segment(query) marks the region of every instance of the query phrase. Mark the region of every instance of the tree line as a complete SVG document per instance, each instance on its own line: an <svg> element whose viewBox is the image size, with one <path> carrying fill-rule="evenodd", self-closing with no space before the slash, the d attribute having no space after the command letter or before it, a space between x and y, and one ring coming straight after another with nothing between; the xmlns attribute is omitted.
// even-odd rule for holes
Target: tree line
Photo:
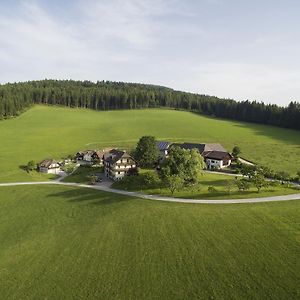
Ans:
<svg viewBox="0 0 300 300"><path fill-rule="evenodd" d="M60 105L77 108L88 108L98 110L135 109L165 107L190 111L222 118L277 126L295 129L300 129L300 103L296 102L292 102L286 107L254 101L243 101L239 102L234 100L205 95L177 91L170 88L155 85L131 83L104 81L93 82L87 81L59 80L43 80L39 81L33 81L0 85L0 119L16 116L34 104Z"/></svg>

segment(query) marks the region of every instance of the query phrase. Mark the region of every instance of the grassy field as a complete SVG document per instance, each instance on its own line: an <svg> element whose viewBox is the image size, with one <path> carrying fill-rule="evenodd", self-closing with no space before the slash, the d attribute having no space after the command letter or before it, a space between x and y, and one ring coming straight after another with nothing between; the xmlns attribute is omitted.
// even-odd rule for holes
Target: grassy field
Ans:
<svg viewBox="0 0 300 300"><path fill-rule="evenodd" d="M34 173L28 174L20 168L30 160L38 161L48 157L59 158L75 153L79 150L90 148L99 148L107 146L114 146L122 148L128 148L133 147L138 139L143 135L153 135L160 139L164 139L172 141L211 142L220 142L230 151L234 145L239 145L243 150L242 156L250 160L264 164L278 170L286 170L291 173L298 171L299 165L295 164L300 154L300 136L299 131L290 130L266 126L214 119L186 112L160 109L146 110L110 111L100 112L88 110L41 106L35 106L17 118L0 122L0 182L23 180L38 180L45 179L45 175Z"/></svg>
<svg viewBox="0 0 300 300"><path fill-rule="evenodd" d="M247 205L199 205L167 203L136 199L83 189L50 186L2 187L0 193L0 299L197 299L300 299L300 225L299 221L300 201Z"/></svg>
<svg viewBox="0 0 300 300"><path fill-rule="evenodd" d="M192 187L185 187L179 191L175 191L173 195L169 189L160 181L151 186L148 186L144 183L142 174L146 172L155 172L147 170L141 173L141 176L131 177L113 184L114 188L132 191L139 191L143 193L184 198L207 199L250 198L284 195L296 193L300 193L300 187L290 186L286 184L284 186L278 182L274 183L270 182L268 186L262 188L258 194L256 187L251 186L249 190L241 192L238 189L235 184L235 178L231 176L208 173L204 173L199 179L200 183ZM208 189L210 187L216 188L214 192L209 192ZM232 186L230 192L228 190L228 185Z"/></svg>

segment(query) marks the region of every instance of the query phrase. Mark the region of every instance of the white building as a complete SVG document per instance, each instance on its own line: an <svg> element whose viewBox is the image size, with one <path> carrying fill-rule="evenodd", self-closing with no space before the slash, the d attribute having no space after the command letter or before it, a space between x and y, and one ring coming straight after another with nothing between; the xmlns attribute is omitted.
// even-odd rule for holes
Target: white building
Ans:
<svg viewBox="0 0 300 300"><path fill-rule="evenodd" d="M104 151L100 150L87 150L85 151L81 151L76 154L76 159L79 164L84 165L89 165L98 164L102 165L103 163L103 161Z"/></svg>
<svg viewBox="0 0 300 300"><path fill-rule="evenodd" d="M232 159L231 155L227 152L213 151L211 151L204 155L204 158L208 169L221 169L227 167L231 164L231 159Z"/></svg>
<svg viewBox="0 0 300 300"><path fill-rule="evenodd" d="M38 170L43 173L55 174L59 174L61 171L61 167L59 163L52 159L46 159L44 160L38 164Z"/></svg>
<svg viewBox="0 0 300 300"><path fill-rule="evenodd" d="M137 173L137 168L135 160L127 153L124 151L113 149L106 154L105 165L105 176L113 180L121 180L124 176L132 174L133 175Z"/></svg>
<svg viewBox="0 0 300 300"><path fill-rule="evenodd" d="M221 169L227 167L231 164L232 157L230 153L226 151L226 149L221 145L217 143L203 143L199 144L193 143L185 143L181 144L172 144L172 147L175 146L179 147L183 149L189 149L187 150L195 149L199 151L199 152L202 156L203 157L208 169Z"/></svg>

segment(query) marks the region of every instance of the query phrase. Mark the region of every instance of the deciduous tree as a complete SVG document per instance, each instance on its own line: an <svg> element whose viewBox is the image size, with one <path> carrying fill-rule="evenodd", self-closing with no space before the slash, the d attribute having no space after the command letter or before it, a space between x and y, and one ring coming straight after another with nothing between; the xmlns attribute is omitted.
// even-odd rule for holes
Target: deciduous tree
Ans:
<svg viewBox="0 0 300 300"><path fill-rule="evenodd" d="M28 172L32 171L36 169L36 163L32 160L28 162L26 167L27 171Z"/></svg>
<svg viewBox="0 0 300 300"><path fill-rule="evenodd" d="M143 136L139 141L136 147L136 149L134 153L135 158L141 167L153 167L156 162L157 162L159 155L159 151L157 147L155 138L152 136Z"/></svg>
<svg viewBox="0 0 300 300"><path fill-rule="evenodd" d="M236 146L235 145L232 151L232 154L235 159L239 158L238 157L241 152L241 151L240 147Z"/></svg>
<svg viewBox="0 0 300 300"><path fill-rule="evenodd" d="M258 193L259 193L262 187L266 186L267 183L263 175L261 174L255 174L255 175L250 178L252 179L250 179L252 183L256 188Z"/></svg>
<svg viewBox="0 0 300 300"><path fill-rule="evenodd" d="M182 178L185 184L197 183L199 178L203 171L205 164L203 158L198 151L194 149L190 150L182 149L178 147L172 147L169 152L169 155L164 164L162 168L161 173L162 177L173 175L177 175Z"/></svg>
<svg viewBox="0 0 300 300"><path fill-rule="evenodd" d="M166 185L173 195L175 191L179 191L183 186L184 185L184 181L182 177L178 175L172 174L174 175L167 175L164 179L164 181Z"/></svg>

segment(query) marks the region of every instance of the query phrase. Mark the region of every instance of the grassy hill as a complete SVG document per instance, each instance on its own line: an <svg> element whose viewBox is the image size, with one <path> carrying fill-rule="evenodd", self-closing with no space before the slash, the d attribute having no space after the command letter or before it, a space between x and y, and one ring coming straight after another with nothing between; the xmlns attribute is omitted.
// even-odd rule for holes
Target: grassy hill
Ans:
<svg viewBox="0 0 300 300"><path fill-rule="evenodd" d="M300 226L299 222L300 202L232 205L198 205L166 203L128 198L91 190L61 187L28 186L0 188L0 289L1 299L261 299L300 299L299 273L300 265Z"/></svg>
<svg viewBox="0 0 300 300"><path fill-rule="evenodd" d="M0 182L23 180L36 180L45 179L39 174L28 174L19 167L31 160L38 161L48 157L60 158L69 154L73 154L82 149L110 146L129 148L134 146L139 137L143 135L153 135L160 139L175 141L208 142L220 142L230 151L234 145L239 145L243 151L242 156L248 159L271 167L277 170L285 170L293 174L299 169L299 165L295 164L300 155L300 133L296 131L274 127L215 119L187 112L161 109L141 110L107 111L103 112L88 110L41 106L35 106L17 118L0 122Z"/></svg>
<svg viewBox="0 0 300 300"><path fill-rule="evenodd" d="M299 221L300 201L276 203L232 205L199 205L167 203L137 199L85 189L51 186L0 187L0 299L215 299L300 299L299 280L300 226ZM36 106L17 118L0 122L0 181L35 180L45 179L45 175L35 173L27 174L20 167L32 159L37 161L47 157L59 158L83 149L110 146L132 148L140 136L150 134L162 139L174 141L219 142L230 150L235 144L241 147L245 158L268 165L276 169L296 172L298 167L296 163L300 153L300 136L296 131L257 125L219 120L185 112L166 110L109 111L105 112L42 106Z"/></svg>

